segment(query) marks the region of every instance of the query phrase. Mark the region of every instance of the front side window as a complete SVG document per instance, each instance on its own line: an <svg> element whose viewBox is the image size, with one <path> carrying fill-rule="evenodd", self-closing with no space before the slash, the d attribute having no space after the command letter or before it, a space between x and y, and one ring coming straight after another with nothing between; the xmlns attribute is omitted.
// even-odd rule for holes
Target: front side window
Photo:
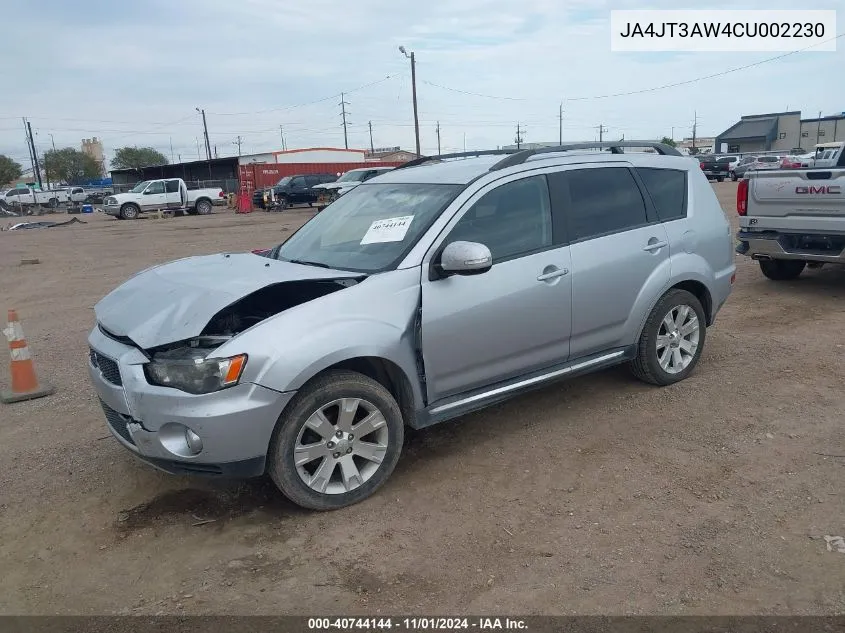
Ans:
<svg viewBox="0 0 845 633"><path fill-rule="evenodd" d="M305 179L303 176L299 176L292 179L291 184L291 188L305 188Z"/></svg>
<svg viewBox="0 0 845 633"><path fill-rule="evenodd" d="M132 193L142 193L146 189L150 182L151 181L142 181L134 186L129 192Z"/></svg>
<svg viewBox="0 0 845 633"><path fill-rule="evenodd" d="M158 181L153 183L146 189L145 193L151 195L164 193L164 181Z"/></svg>
<svg viewBox="0 0 845 633"><path fill-rule="evenodd" d="M645 204L640 190L629 169L622 167L604 167L592 169L577 169L566 172L569 184L570 196L570 206L567 213L569 234L572 241L576 241L619 232L643 226L648 223Z"/></svg>
<svg viewBox="0 0 845 633"><path fill-rule="evenodd" d="M277 259L331 268L369 273L376 273L394 268L434 221L463 189L463 185L421 184L373 184L358 186L333 202L308 222L278 249Z"/></svg>
<svg viewBox="0 0 845 633"><path fill-rule="evenodd" d="M487 193L464 214L449 234L445 244L456 241L477 242L489 247L495 263L537 251L552 245L552 219L548 191L545 176L534 176L529 178L506 183Z"/></svg>

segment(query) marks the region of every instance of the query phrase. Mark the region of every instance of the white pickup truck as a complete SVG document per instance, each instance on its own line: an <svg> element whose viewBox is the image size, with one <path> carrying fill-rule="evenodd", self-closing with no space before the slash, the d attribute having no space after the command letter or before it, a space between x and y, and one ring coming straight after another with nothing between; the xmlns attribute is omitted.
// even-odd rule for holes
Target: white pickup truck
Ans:
<svg viewBox="0 0 845 633"><path fill-rule="evenodd" d="M123 219L136 219L141 213L161 210L182 211L192 215L205 215L211 213L212 207L226 204L225 194L221 188L188 189L183 179L162 179L143 181L137 184L128 192L111 195L105 198L103 210L107 214Z"/></svg>
<svg viewBox="0 0 845 633"><path fill-rule="evenodd" d="M740 217L737 252L758 261L764 276L774 280L785 280L797 278L807 265L817 268L827 263L845 264L845 153L840 150L835 163L831 166L806 169L789 169L761 172L749 172L739 184L737 192L737 211Z"/></svg>
<svg viewBox="0 0 845 633"><path fill-rule="evenodd" d="M62 204L70 202L84 202L86 195L81 187L73 187L64 189L46 190L41 190L26 186L19 186L5 192L3 200L10 205L19 205L24 206L41 205L55 208Z"/></svg>

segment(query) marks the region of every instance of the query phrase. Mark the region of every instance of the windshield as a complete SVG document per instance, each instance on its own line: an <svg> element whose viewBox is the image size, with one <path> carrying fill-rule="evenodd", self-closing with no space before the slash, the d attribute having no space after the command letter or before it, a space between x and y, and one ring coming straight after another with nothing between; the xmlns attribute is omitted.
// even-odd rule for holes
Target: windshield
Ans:
<svg viewBox="0 0 845 633"><path fill-rule="evenodd" d="M307 223L279 248L277 259L353 271L371 273L380 272L394 267L444 209L464 187L459 185L421 184L365 184L355 188L332 203Z"/></svg>
<svg viewBox="0 0 845 633"><path fill-rule="evenodd" d="M129 192L132 193L140 193L144 191L151 181L142 181L134 186Z"/></svg>
<svg viewBox="0 0 845 633"><path fill-rule="evenodd" d="M277 182L275 186L279 187L280 186L284 186L288 184L292 179L292 177L291 176L287 176L282 178Z"/></svg>
<svg viewBox="0 0 845 633"><path fill-rule="evenodd" d="M367 171L361 170L363 171L350 171L345 173L339 178L334 182L358 182L362 180Z"/></svg>

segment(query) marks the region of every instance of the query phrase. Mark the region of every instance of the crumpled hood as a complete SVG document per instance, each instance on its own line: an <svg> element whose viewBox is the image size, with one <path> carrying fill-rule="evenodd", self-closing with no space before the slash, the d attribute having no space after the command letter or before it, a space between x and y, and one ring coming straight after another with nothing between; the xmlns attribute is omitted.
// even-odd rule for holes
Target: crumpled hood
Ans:
<svg viewBox="0 0 845 633"><path fill-rule="evenodd" d="M131 278L100 300L94 307L97 322L114 335L127 337L144 349L175 342L198 336L214 315L227 306L264 287L282 282L328 279L340 279L360 277L360 273L327 269L274 260L248 253L238 253L191 257L148 269Z"/></svg>

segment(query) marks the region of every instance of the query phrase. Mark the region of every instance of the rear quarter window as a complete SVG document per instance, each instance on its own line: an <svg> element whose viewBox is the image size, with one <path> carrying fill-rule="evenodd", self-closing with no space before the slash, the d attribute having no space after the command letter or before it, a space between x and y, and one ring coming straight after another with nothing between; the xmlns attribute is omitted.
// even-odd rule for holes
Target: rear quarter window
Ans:
<svg viewBox="0 0 845 633"><path fill-rule="evenodd" d="M686 171L661 168L637 168L637 172L645 185L647 191L652 200L659 218L662 223L687 217L687 176Z"/></svg>

